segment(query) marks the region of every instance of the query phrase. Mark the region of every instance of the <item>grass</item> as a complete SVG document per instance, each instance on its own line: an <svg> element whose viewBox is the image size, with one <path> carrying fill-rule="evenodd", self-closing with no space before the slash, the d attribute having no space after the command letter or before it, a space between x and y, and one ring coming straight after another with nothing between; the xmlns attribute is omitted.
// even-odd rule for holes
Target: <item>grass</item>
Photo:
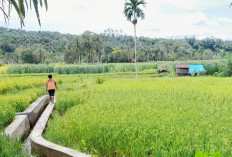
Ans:
<svg viewBox="0 0 232 157"><path fill-rule="evenodd" d="M16 112L20 112L25 110L29 105L39 97L46 94L45 89L45 83L47 79L47 74L33 74L27 75L29 74L13 75L1 74L0 77L0 132L2 132L14 119ZM0 135L0 157L14 157L12 156L22 157L27 156L27 152L23 151L23 146L22 142L10 138L4 135ZM62 85L75 83L82 79L78 76L68 76L60 75L58 76L54 75L54 79L58 82L58 87Z"/></svg>
<svg viewBox="0 0 232 157"><path fill-rule="evenodd" d="M54 74L54 79L58 82L57 100L57 104L45 135L47 139L59 144L73 148L90 154L101 156L191 156L205 154L220 154L223 156L229 156L232 152L230 139L232 138L230 126L232 118L230 114L232 110L230 94L231 85L232 81L228 78L215 78L211 77L197 78L154 78L170 75L167 73L157 74L155 67L158 65L149 63L139 65L139 79L134 79L134 68L133 64L112 64L113 70L106 73L102 73L79 75ZM33 73L29 74L0 74L0 130L2 130L13 120L15 113L22 111L32 102L45 93L45 82L47 79L47 73ZM24 156L21 142L11 140L5 136L0 136L0 156ZM207 62L211 69L210 73L222 69L222 64L218 62ZM160 63L161 65L170 64L167 62ZM92 69L96 68L93 64Z"/></svg>
<svg viewBox="0 0 232 157"><path fill-rule="evenodd" d="M8 67L9 66L4 65L2 66L0 66L0 73L3 73L7 71Z"/></svg>
<svg viewBox="0 0 232 157"><path fill-rule="evenodd" d="M21 112L26 109L29 105L39 97L43 95L47 94L45 90L45 83L47 79L47 75L43 74L44 75L37 75L33 74L29 75L6 75L2 74L0 78L0 95L1 93L0 102L0 130L7 126L13 119L15 115L15 112ZM80 79L79 76L71 76L57 75L59 76L54 76L54 77L58 84L58 87L62 84L70 83L78 81Z"/></svg>
<svg viewBox="0 0 232 157"><path fill-rule="evenodd" d="M29 157L28 153L27 152L23 150L23 145L22 143L7 136L0 135L0 157Z"/></svg>
<svg viewBox="0 0 232 157"><path fill-rule="evenodd" d="M45 133L45 138L53 142L85 152L100 156L165 156L169 157L178 156L195 156L195 154L220 154L223 156L230 156L232 153L232 145L231 141L232 137L231 129L232 121L232 99L231 95L232 81L230 78L222 78L205 77L201 78L164 78L118 79L104 79L103 83L97 84L97 79L89 80L82 88L78 88L79 84L75 85L75 83L70 85L66 84L63 91L58 92L56 109Z"/></svg>

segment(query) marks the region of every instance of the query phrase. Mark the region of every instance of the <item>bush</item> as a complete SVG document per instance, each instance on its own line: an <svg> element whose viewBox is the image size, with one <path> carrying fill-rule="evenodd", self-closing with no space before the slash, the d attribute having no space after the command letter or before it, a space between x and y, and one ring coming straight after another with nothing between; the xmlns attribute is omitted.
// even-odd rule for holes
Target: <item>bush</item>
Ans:
<svg viewBox="0 0 232 157"><path fill-rule="evenodd" d="M215 73L215 75L213 76L220 77L231 77L231 70L227 68L222 72L220 73Z"/></svg>
<svg viewBox="0 0 232 157"><path fill-rule="evenodd" d="M206 70L206 74L209 75L214 75L215 72L219 72L219 73L223 71L221 70L225 68L225 64L223 63L206 63L204 64L203 64Z"/></svg>
<svg viewBox="0 0 232 157"><path fill-rule="evenodd" d="M98 84L102 84L107 80L104 78L97 78L96 83Z"/></svg>

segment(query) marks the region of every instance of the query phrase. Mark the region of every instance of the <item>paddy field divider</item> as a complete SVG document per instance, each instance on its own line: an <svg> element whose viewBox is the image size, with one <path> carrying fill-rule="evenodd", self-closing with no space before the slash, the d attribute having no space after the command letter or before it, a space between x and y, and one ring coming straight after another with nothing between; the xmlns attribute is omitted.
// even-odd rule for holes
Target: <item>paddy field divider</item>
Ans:
<svg viewBox="0 0 232 157"><path fill-rule="evenodd" d="M55 104L49 103L49 97L50 96L46 95L41 97L31 104L24 112L16 113L16 115L15 119L5 130L3 134L5 134L11 137L11 138L15 138L19 140L27 138L29 144L29 152L34 153L40 157L90 157L90 155L89 154L85 154L75 150L55 144L44 139L43 136L43 132L45 131L47 123L55 106Z"/></svg>

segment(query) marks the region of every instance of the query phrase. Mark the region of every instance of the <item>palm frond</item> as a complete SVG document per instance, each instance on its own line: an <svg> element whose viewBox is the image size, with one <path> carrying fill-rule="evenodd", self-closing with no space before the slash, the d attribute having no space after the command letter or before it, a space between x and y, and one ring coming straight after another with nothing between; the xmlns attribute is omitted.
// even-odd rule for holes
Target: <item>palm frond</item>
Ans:
<svg viewBox="0 0 232 157"><path fill-rule="evenodd" d="M126 0L125 4L124 5L124 14L128 21L132 21L132 17L134 16L134 20L138 18L144 19L145 18L145 14L141 8L138 7L141 5L144 7L145 7L147 3L146 4L145 0Z"/></svg>
<svg viewBox="0 0 232 157"><path fill-rule="evenodd" d="M48 5L47 0L44 0L44 2L46 10L48 10Z"/></svg>
<svg viewBox="0 0 232 157"><path fill-rule="evenodd" d="M137 6L142 5L145 7L146 3L147 4L144 0L141 0L137 2Z"/></svg>
<svg viewBox="0 0 232 157"><path fill-rule="evenodd" d="M5 21L8 19L8 16L4 9L1 7L0 8L0 9L3 13Z"/></svg>
<svg viewBox="0 0 232 157"><path fill-rule="evenodd" d="M22 25L24 25L23 19L25 18L25 14L24 1L22 0L18 0L19 10L19 14L21 26L22 29Z"/></svg>
<svg viewBox="0 0 232 157"><path fill-rule="evenodd" d="M131 6L129 5L125 5L124 12L124 14L128 21L131 21L133 13L133 10Z"/></svg>
<svg viewBox="0 0 232 157"><path fill-rule="evenodd" d="M38 7L38 0L33 0L34 7L36 14L39 25L41 26L40 17Z"/></svg>
<svg viewBox="0 0 232 157"><path fill-rule="evenodd" d="M138 8L137 8L136 12L136 16L139 18L144 19L145 17L144 11L142 9Z"/></svg>
<svg viewBox="0 0 232 157"><path fill-rule="evenodd" d="M28 8L32 9L32 3L34 7L34 8L37 18L39 25L41 26L39 11L39 5L42 8L44 4L47 11L48 8L48 5L47 0L0 0L0 12L1 10L3 14L6 19L5 21L7 22L9 19L11 11L12 6L16 11L20 19L21 28L23 25L24 27L24 21L26 14L26 10L30 9ZM7 3L8 7L9 8L5 10L4 7L6 4Z"/></svg>
<svg viewBox="0 0 232 157"><path fill-rule="evenodd" d="M40 0L40 5L42 8L43 4L42 0Z"/></svg>

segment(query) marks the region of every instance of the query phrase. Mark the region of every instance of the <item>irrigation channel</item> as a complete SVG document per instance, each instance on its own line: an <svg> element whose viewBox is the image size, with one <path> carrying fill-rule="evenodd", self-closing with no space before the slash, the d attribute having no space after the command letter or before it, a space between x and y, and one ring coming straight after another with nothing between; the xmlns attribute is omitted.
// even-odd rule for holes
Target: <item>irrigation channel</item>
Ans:
<svg viewBox="0 0 232 157"><path fill-rule="evenodd" d="M25 139L25 145L24 149L29 152L31 156L36 155L34 156L45 157L72 157L70 156L79 157L90 157L90 155L82 153L72 149L55 144L48 141L43 138L43 133L46 128L47 123L49 119L55 105L56 104L49 103L49 96L46 95L41 97L31 104L25 111L20 113L16 113L16 116L14 121L6 128L4 133L12 138L16 138L20 140Z"/></svg>

